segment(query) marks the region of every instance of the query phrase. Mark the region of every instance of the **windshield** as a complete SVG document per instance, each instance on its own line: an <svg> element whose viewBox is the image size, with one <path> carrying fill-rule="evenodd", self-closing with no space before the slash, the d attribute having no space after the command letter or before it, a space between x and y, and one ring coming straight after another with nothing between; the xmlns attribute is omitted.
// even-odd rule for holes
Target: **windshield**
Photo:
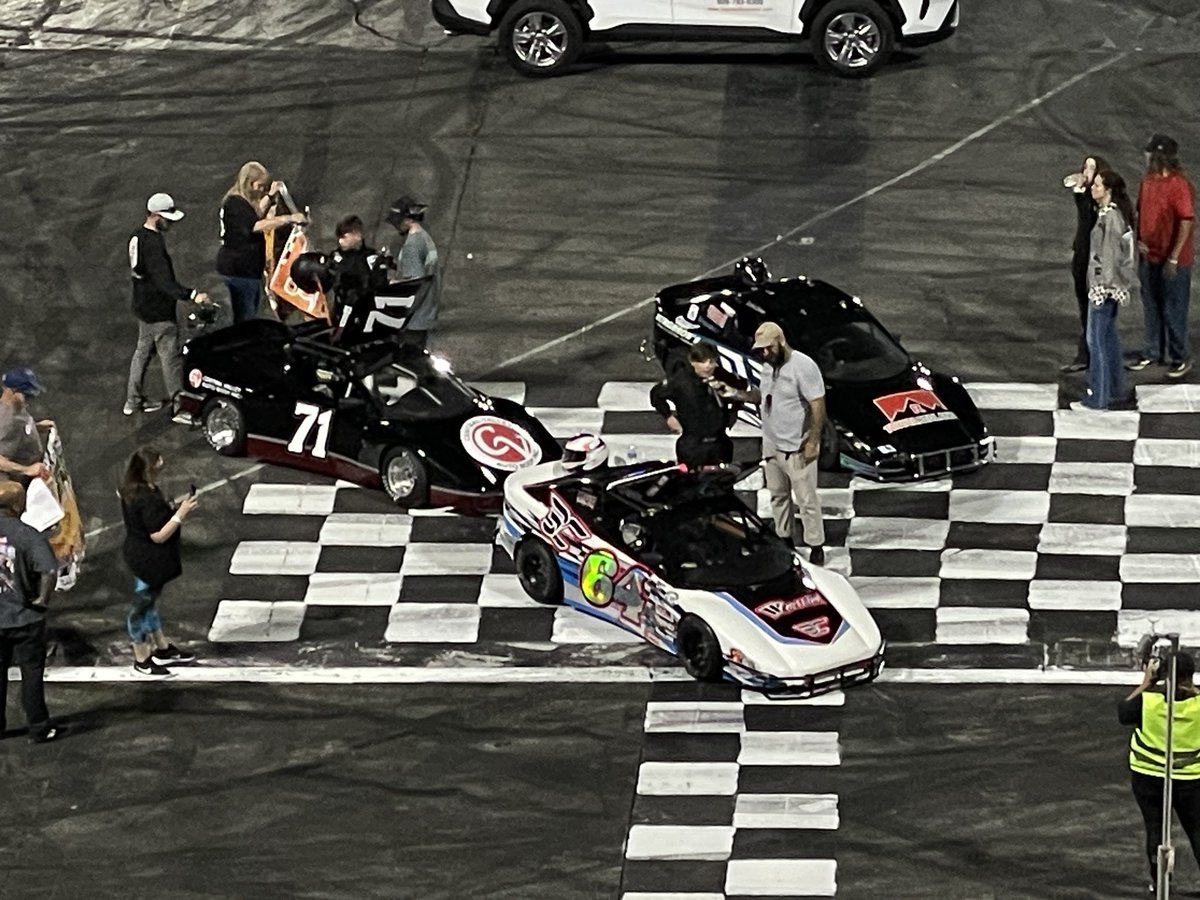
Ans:
<svg viewBox="0 0 1200 900"><path fill-rule="evenodd" d="M679 587L714 590L764 582L779 577L794 566L791 550L768 528L733 496L716 502L702 501L667 510L651 518L655 535L654 549L663 556L662 570L667 580Z"/></svg>
<svg viewBox="0 0 1200 900"><path fill-rule="evenodd" d="M476 393L453 374L436 370L429 359L425 357L403 365L391 363L362 378L362 383L368 392L389 415L428 418L449 417L468 413L475 407Z"/></svg>
<svg viewBox="0 0 1200 900"><path fill-rule="evenodd" d="M816 349L815 360L827 381L872 381L893 378L911 365L906 353L884 332L873 322L861 320L841 323L833 328L822 330L815 335L812 344Z"/></svg>

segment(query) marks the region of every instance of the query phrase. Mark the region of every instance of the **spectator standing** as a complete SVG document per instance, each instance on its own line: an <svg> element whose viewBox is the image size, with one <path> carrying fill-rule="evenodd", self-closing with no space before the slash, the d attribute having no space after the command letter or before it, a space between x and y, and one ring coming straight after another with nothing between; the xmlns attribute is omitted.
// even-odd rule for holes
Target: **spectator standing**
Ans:
<svg viewBox="0 0 1200 900"><path fill-rule="evenodd" d="M44 452L38 427L50 427L54 424L49 420L35 421L27 407L27 401L40 395L44 389L33 370L28 368L13 368L3 375L3 389L0 393L0 483L11 480L25 486L35 477L49 477L49 471L43 462Z"/></svg>
<svg viewBox="0 0 1200 900"><path fill-rule="evenodd" d="M176 507L172 507L155 481L163 466L163 457L154 448L139 448L128 461L120 494L125 531L123 556L134 577L134 596L127 619L127 626L133 648L135 673L159 678L170 675L169 665L194 661L196 657L168 642L163 633L157 603L165 585L182 574L179 539L183 521L197 506L194 491Z"/></svg>
<svg viewBox="0 0 1200 900"><path fill-rule="evenodd" d="M1123 371L1117 321L1118 308L1128 303L1136 269L1133 224L1133 207L1123 178L1115 172L1102 170L1095 173L1090 190L1098 208L1097 220L1090 237L1091 250L1087 275L1088 299L1087 337L1090 362L1088 372L1088 397L1072 404L1072 408L1107 409L1124 398Z"/></svg>
<svg viewBox="0 0 1200 900"><path fill-rule="evenodd" d="M165 402L147 399L144 392L144 378L152 354L158 354L168 400L182 389L182 369L177 320L177 304L189 300L199 303L207 302L207 294L184 286L177 281L163 235L172 225L184 217L184 212L176 207L173 198L165 193L156 193L147 200L147 217L142 226L131 237L128 244L128 254L132 280L132 310L138 322L138 341L131 361L123 414L127 416L139 411L152 412L161 408Z"/></svg>
<svg viewBox="0 0 1200 900"><path fill-rule="evenodd" d="M399 278L404 279L428 279L415 297L411 313L404 329L407 342L422 348L426 347L429 332L435 328L440 306L441 278L440 260L435 243L423 226L427 206L408 196L403 196L394 202L386 217L386 221L394 226L404 238L397 262Z"/></svg>
<svg viewBox="0 0 1200 900"><path fill-rule="evenodd" d="M1128 365L1131 370L1138 371L1156 363L1168 365L1167 378L1181 378L1191 370L1188 324L1191 270L1194 262L1194 188L1179 165L1177 141L1165 135L1155 133L1146 145L1147 169L1139 191L1137 215L1139 274L1145 323L1145 342L1141 357Z"/></svg>
<svg viewBox="0 0 1200 900"><path fill-rule="evenodd" d="M45 699L44 674L47 651L46 611L57 582L58 563L46 537L19 520L24 508L24 488L12 482L0 483L0 737L6 730L6 706L9 667L15 662L21 674L21 698L31 743L41 743L54 739L59 730L51 723Z"/></svg>
<svg viewBox="0 0 1200 900"><path fill-rule="evenodd" d="M1091 187L1096 171L1111 168L1103 158L1098 156L1090 156L1085 158L1079 171L1065 177L1063 183L1072 193L1076 208L1076 230L1072 248L1071 271L1081 326L1076 355L1072 361L1060 367L1062 373L1088 370L1089 357L1087 338L1088 304L1088 265L1090 256L1091 234L1097 218L1097 205L1091 193Z"/></svg>
<svg viewBox="0 0 1200 900"><path fill-rule="evenodd" d="M810 562L823 566L825 537L821 506L817 492L818 460L826 416L824 382L819 368L811 358L789 346L781 327L776 322L764 322L755 332L752 353L764 362L759 387L739 396L759 405L762 422L762 451L766 480L777 534L792 545L795 517L798 508L803 530L803 539L810 549Z"/></svg>
<svg viewBox="0 0 1200 900"><path fill-rule="evenodd" d="M715 378L719 357L714 346L706 341L690 346L684 359L677 353L667 357L667 377L653 387L650 393L651 404L664 418L670 431L679 435L676 445L677 460L692 468L731 462L733 447L726 431L736 413L727 397L731 389Z"/></svg>
<svg viewBox="0 0 1200 900"><path fill-rule="evenodd" d="M219 214L221 244L215 265L230 293L231 307L234 323L257 317L260 309L266 262L265 234L288 225L303 224L306 220L303 213L267 216L266 212L285 185L282 181L272 181L266 168L259 162L249 161L240 168L233 184L224 195Z"/></svg>

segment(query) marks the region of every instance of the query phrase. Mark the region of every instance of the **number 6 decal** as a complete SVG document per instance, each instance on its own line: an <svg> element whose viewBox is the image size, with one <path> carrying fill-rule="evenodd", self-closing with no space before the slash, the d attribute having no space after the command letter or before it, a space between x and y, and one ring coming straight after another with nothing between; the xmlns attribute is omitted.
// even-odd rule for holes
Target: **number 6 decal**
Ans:
<svg viewBox="0 0 1200 900"><path fill-rule="evenodd" d="M316 438L311 453L313 457L320 459L326 458L331 421L333 413L332 409L324 410L313 404L297 402L294 415L304 417L287 447L289 452L303 455L308 437L316 424L317 428Z"/></svg>

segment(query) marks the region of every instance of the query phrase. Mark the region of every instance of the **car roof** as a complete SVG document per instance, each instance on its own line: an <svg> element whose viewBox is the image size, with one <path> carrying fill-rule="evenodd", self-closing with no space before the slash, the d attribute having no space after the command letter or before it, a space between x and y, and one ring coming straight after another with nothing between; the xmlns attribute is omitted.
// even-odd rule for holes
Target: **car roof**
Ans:
<svg viewBox="0 0 1200 900"><path fill-rule="evenodd" d="M857 321L878 322L859 299L827 282L802 276L775 280L762 285L747 286L737 275L725 275L675 285L662 289L657 296L660 305L675 306L698 301L718 298L736 308L752 306L767 319L779 318L787 331L790 324L798 324L802 321L807 328L824 328Z"/></svg>
<svg viewBox="0 0 1200 900"><path fill-rule="evenodd" d="M614 467L601 472L590 472L560 480L554 487L577 487L581 489L591 489L617 499L636 510L646 512L659 512L694 502L726 497L732 494L734 484L741 479L752 466L725 465L692 471L677 463L663 462Z"/></svg>

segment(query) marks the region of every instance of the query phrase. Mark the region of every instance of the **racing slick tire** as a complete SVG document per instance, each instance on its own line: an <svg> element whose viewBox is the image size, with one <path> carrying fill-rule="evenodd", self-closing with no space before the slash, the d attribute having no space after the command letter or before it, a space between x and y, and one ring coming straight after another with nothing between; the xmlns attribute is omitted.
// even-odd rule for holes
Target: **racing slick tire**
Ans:
<svg viewBox="0 0 1200 900"><path fill-rule="evenodd" d="M419 506L427 502L429 493L429 479L427 467L415 451L403 446L390 448L384 455L380 465L380 474L383 488L392 501L398 505L406 507Z"/></svg>
<svg viewBox="0 0 1200 900"><path fill-rule="evenodd" d="M232 457L240 456L245 453L247 433L244 412L239 404L234 400L222 397L213 397L204 406L201 413L202 429L206 440L212 448L222 455Z"/></svg>
<svg viewBox="0 0 1200 900"><path fill-rule="evenodd" d="M891 18L875 0L834 0L820 11L813 23L812 50L819 65L839 76L854 78L868 77L883 66L891 55L895 44L895 27Z"/></svg>
<svg viewBox="0 0 1200 900"><path fill-rule="evenodd" d="M823 428L818 461L818 468L823 471L837 471L840 467L840 441L836 427L830 419L826 417Z"/></svg>
<svg viewBox="0 0 1200 900"><path fill-rule="evenodd" d="M501 21L498 34L501 50L511 66L524 76L538 78L559 75L579 58L583 43L583 25L575 11L563 0L519 0L509 10Z"/></svg>
<svg viewBox="0 0 1200 900"><path fill-rule="evenodd" d="M552 548L542 540L534 537L528 537L519 544L515 556L515 563L520 583L526 594L537 602L549 605L557 605L563 602L563 580L556 556Z"/></svg>
<svg viewBox="0 0 1200 900"><path fill-rule="evenodd" d="M686 614L680 621L677 627L676 643L678 657L682 660L689 675L701 682L718 682L723 680L725 661L718 639L710 627L704 620L693 614Z"/></svg>

